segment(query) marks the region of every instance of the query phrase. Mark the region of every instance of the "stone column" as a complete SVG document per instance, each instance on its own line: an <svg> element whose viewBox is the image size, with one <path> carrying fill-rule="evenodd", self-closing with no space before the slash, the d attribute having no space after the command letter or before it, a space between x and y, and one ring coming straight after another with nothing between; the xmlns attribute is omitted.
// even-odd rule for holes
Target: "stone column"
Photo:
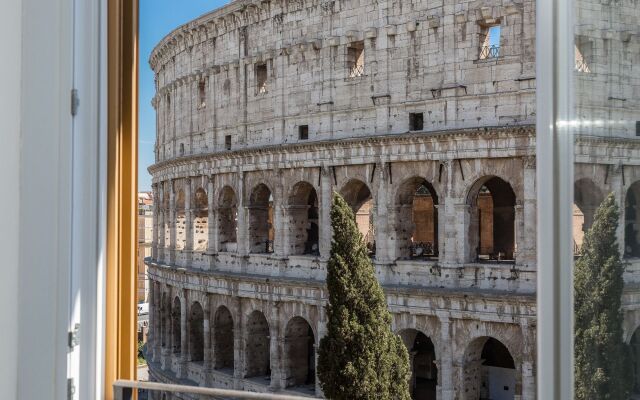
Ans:
<svg viewBox="0 0 640 400"><path fill-rule="evenodd" d="M158 220L159 208L157 202L159 198L158 193L158 184L153 182L152 187L152 193L154 205L153 208L153 213L152 224L153 228L152 237L152 249L151 258L156 261L158 257L158 232L159 234L158 225Z"/></svg>
<svg viewBox="0 0 640 400"><path fill-rule="evenodd" d="M165 227L166 213L164 201L165 186L165 182L159 183L159 198L154 200L154 206L158 211L158 224L156 227L158 234L159 241L158 246L158 252L157 261L165 261L165 252L166 248L165 237Z"/></svg>
<svg viewBox="0 0 640 400"><path fill-rule="evenodd" d="M521 263L520 254L521 246L525 245L524 244L524 208L522 204L519 203L514 206L514 259L518 265Z"/></svg>
<svg viewBox="0 0 640 400"><path fill-rule="evenodd" d="M271 313L270 318L271 322L269 326L270 330L270 358L271 376L270 391L277 391L286 387L286 377L283 370L283 360L284 337L281 337L279 327L280 321L278 304L274 303L271 307Z"/></svg>
<svg viewBox="0 0 640 400"><path fill-rule="evenodd" d="M619 165L614 174L612 174L610 187L615 197L620 210L618 228L616 234L617 235L620 254L624 257L625 253L625 231L626 193L629 187L629 183L624 181L623 174L623 166ZM595 210L592 214L595 215ZM587 222L585 217L585 224ZM604 192L606 196L606 191L604 191Z"/></svg>
<svg viewBox="0 0 640 400"><path fill-rule="evenodd" d="M175 264L176 258L176 245L177 241L176 232L176 220L175 181L171 180L170 183L170 193L169 216L170 243L169 250L169 264Z"/></svg>
<svg viewBox="0 0 640 400"><path fill-rule="evenodd" d="M322 167L320 173L320 180L319 211L319 249L321 259L326 260L330 257L331 238L332 234L331 227L330 211L332 202L333 189L329 171L327 167Z"/></svg>
<svg viewBox="0 0 640 400"><path fill-rule="evenodd" d="M327 324L324 304L321 300L318 305L318 314L319 316L317 330L318 337L316 338L315 351L315 369L316 373L315 380L315 395L321 398L325 398L320 384L320 380L318 374L318 351L320 340L325 336L327 331L326 324Z"/></svg>
<svg viewBox="0 0 640 400"><path fill-rule="evenodd" d="M476 247L479 246L477 235L475 238L470 237L469 233L472 228L470 227L471 221L471 206L465 203L458 203L453 206L453 219L455 222L454 228L455 236L455 249L452 249L451 254L447 254L447 261L454 263L463 263L473 261L476 259Z"/></svg>
<svg viewBox="0 0 640 400"><path fill-rule="evenodd" d="M523 214L522 239L517 243L518 249L518 263L522 265L531 266L535 266L536 254L537 222L537 212L536 208L537 200L536 175L536 160L535 156L531 156L524 159L524 184Z"/></svg>
<svg viewBox="0 0 640 400"><path fill-rule="evenodd" d="M186 254L186 259L187 265L184 267L192 267L191 261L192 261L193 246L194 240L194 231L193 227L194 221L194 196L192 196L193 190L193 179L187 179L184 186L185 194L185 245L183 250Z"/></svg>
<svg viewBox="0 0 640 400"><path fill-rule="evenodd" d="M238 192L237 223L238 230L237 233L237 250L239 255L244 256L248 255L250 246L248 220L248 208L245 203L244 172L239 171L238 187L239 193Z"/></svg>
<svg viewBox="0 0 640 400"><path fill-rule="evenodd" d="M283 194L283 190L278 190L274 188L273 220L274 240L273 247L274 255L281 257L286 257L290 253L288 248L286 247L287 239L285 233L285 227L289 224L285 224L286 218L286 208L284 199L282 198Z"/></svg>
<svg viewBox="0 0 640 400"><path fill-rule="evenodd" d="M391 168L391 164L387 162L379 162L376 169L379 181L374 201L375 209L375 218L376 230L375 234L376 242L376 261L380 263L391 262L390 240L389 219L388 209L389 203L387 198L390 184L389 180L390 178L389 169Z"/></svg>
<svg viewBox="0 0 640 400"><path fill-rule="evenodd" d="M211 314L211 303L210 296L206 296L206 302L204 312L203 326L204 346L204 352L203 356L205 375L204 379L201 382L201 386L210 386L210 380L211 372L213 368L212 357L211 324L210 320Z"/></svg>
<svg viewBox="0 0 640 400"><path fill-rule="evenodd" d="M441 396L440 400L453 400L455 395L453 377L454 373L453 362L453 344L451 340L452 336L451 327L451 323L448 315L444 314L439 316L440 323L441 327L440 332L440 352L438 366L439 377L438 384L440 388Z"/></svg>
<svg viewBox="0 0 640 400"><path fill-rule="evenodd" d="M242 385L242 380L244 376L245 366L245 362L244 358L245 352L245 333L242 329L245 323L241 298L235 298L235 306L234 331L234 389L240 389ZM214 352L214 361L216 356Z"/></svg>
<svg viewBox="0 0 640 400"><path fill-rule="evenodd" d="M188 324L189 320L187 316L188 309L187 306L187 297L183 290L183 297L181 303L181 322L181 335L180 350L181 348L180 357L180 365L176 374L178 378L186 378L188 373L187 370L187 365L189 358L189 354L190 352L188 346L189 341L188 340L189 328Z"/></svg>
<svg viewBox="0 0 640 400"><path fill-rule="evenodd" d="M214 254L218 252L218 222L216 210L218 205L214 195L215 188L214 183L214 177L210 176L208 182L208 188L207 192L208 196L208 244L207 253ZM211 257L211 264L210 268L213 269L213 257Z"/></svg>
<svg viewBox="0 0 640 400"><path fill-rule="evenodd" d="M536 350L535 327L531 327L527 318L521 318L521 324L523 339L523 360L521 368L522 400L536 400L536 383L533 370L536 356Z"/></svg>

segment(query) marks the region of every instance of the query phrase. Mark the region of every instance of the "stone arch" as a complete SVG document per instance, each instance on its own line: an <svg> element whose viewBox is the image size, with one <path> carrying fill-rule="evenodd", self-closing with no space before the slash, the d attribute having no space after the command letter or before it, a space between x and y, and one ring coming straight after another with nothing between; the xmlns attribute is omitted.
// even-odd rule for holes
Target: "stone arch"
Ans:
<svg viewBox="0 0 640 400"><path fill-rule="evenodd" d="M219 195L218 208L218 239L220 251L229 252L233 252L237 251L237 234L238 228L237 221L238 203L235 191L229 186L224 186Z"/></svg>
<svg viewBox="0 0 640 400"><path fill-rule="evenodd" d="M287 203L287 207L289 223L289 252L294 255L307 254L319 255L319 218L318 197L316 189L308 182L303 181L295 184L290 192Z"/></svg>
<svg viewBox="0 0 640 400"><path fill-rule="evenodd" d="M274 201L271 189L263 183L259 183L252 191L249 197L248 207L249 211L249 235L250 247L249 249L251 253L273 253L274 227L273 221L274 215Z"/></svg>
<svg viewBox="0 0 640 400"><path fill-rule="evenodd" d="M214 358L214 369L221 370L227 370L232 372L234 367L234 323L232 315L228 308L225 306L220 306L216 311L214 318L213 336Z"/></svg>
<svg viewBox="0 0 640 400"><path fill-rule="evenodd" d="M436 359L435 346L432 340L422 332L415 329L405 329L399 332L399 334L408 350L411 369L410 388L412 399L417 400L435 400L436 396L438 381L438 369L436 363Z"/></svg>
<svg viewBox="0 0 640 400"><path fill-rule="evenodd" d="M640 181L635 181L628 189L625 197L624 214L625 221L624 226L624 253L625 257L634 258L640 257Z"/></svg>
<svg viewBox="0 0 640 400"><path fill-rule="evenodd" d="M633 332L629 340L629 347L631 354L632 365L633 371L633 379L632 394L636 395L640 395L640 327L637 327Z"/></svg>
<svg viewBox="0 0 640 400"><path fill-rule="evenodd" d="M589 178L580 178L574 184L573 229L574 253L579 255L584 235L584 234L592 225L597 207L601 204L604 199L604 195L601 189Z"/></svg>
<svg viewBox="0 0 640 400"><path fill-rule="evenodd" d="M271 374L270 357L270 337L269 324L265 316L261 311L255 310L247 317L245 348L245 378L262 377L269 382Z"/></svg>
<svg viewBox="0 0 640 400"><path fill-rule="evenodd" d="M305 387L311 391L315 391L315 336L311 326L303 317L297 316L288 321L286 328L284 340L286 387Z"/></svg>
<svg viewBox="0 0 640 400"><path fill-rule="evenodd" d="M189 316L189 351L190 361L199 362L204 360L204 312L200 303L196 301L191 304Z"/></svg>
<svg viewBox="0 0 640 400"><path fill-rule="evenodd" d="M182 314L181 306L181 302L180 298L176 296L173 301L171 316L171 330L173 353L180 354L182 350L181 347L181 312Z"/></svg>
<svg viewBox="0 0 640 400"><path fill-rule="evenodd" d="M208 221L209 213L208 196L206 190L201 187L194 192L194 208L193 221L194 227L193 232L194 238L193 243L195 251L203 251L208 248L208 244L209 220Z"/></svg>
<svg viewBox="0 0 640 400"><path fill-rule="evenodd" d="M492 175L481 178L473 184L467 196L467 202L469 209L468 241L470 254L468 254L469 259L481 261L507 261L512 262L515 258L516 245L515 224L515 214L516 198L515 193L510 183L499 177Z"/></svg>
<svg viewBox="0 0 640 400"><path fill-rule="evenodd" d="M519 386L517 384L516 367L514 359L509 350L503 343L492 337L485 336L474 339L470 342L465 351L463 363L463 399L468 400L490 399L494 400L512 400L521 395Z"/></svg>
<svg viewBox="0 0 640 400"><path fill-rule="evenodd" d="M180 250L184 249L186 242L186 198L184 189L179 189L176 194L175 201L175 216L176 244L176 249Z"/></svg>
<svg viewBox="0 0 640 400"><path fill-rule="evenodd" d="M375 224L374 201L372 193L368 185L362 181L357 179L351 179L341 188L340 193L352 209L355 215L357 225L369 250L370 254L375 254L376 250L375 231Z"/></svg>
<svg viewBox="0 0 640 400"><path fill-rule="evenodd" d="M438 256L438 196L432 184L422 177L411 177L402 182L399 186L396 197L396 250L399 258L433 258Z"/></svg>

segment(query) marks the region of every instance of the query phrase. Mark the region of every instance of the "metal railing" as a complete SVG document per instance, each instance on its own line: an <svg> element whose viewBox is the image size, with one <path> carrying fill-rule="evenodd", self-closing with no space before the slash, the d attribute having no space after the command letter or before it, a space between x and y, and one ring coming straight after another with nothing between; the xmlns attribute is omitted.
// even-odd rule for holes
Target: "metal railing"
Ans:
<svg viewBox="0 0 640 400"><path fill-rule="evenodd" d="M483 46L481 49L480 55L480 59L488 59L495 58L499 57L500 53L500 46L498 45L493 45L491 46Z"/></svg>
<svg viewBox="0 0 640 400"><path fill-rule="evenodd" d="M589 64L583 59L577 59L575 62L575 70L579 72L588 73L592 72L590 70Z"/></svg>
<svg viewBox="0 0 640 400"><path fill-rule="evenodd" d="M351 66L349 70L349 78L353 78L360 77L364 75L364 64L356 64L352 66Z"/></svg>
<svg viewBox="0 0 640 400"><path fill-rule="evenodd" d="M249 392L234 390L210 388L182 385L140 381L122 380L116 380L113 385L115 400L133 400L133 393L142 390L157 392L164 392L188 394L210 396L218 398L252 400L308 400L311 398L299 396Z"/></svg>

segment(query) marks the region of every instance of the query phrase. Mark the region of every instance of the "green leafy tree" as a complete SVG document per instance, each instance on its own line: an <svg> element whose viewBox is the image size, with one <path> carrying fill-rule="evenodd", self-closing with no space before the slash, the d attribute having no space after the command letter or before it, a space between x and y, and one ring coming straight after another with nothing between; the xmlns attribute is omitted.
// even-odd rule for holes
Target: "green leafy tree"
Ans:
<svg viewBox="0 0 640 400"><path fill-rule="evenodd" d="M575 303L575 396L577 400L628 400L632 383L631 368L628 348L623 341L621 299L624 284L623 279L624 267L620 257L616 234L620 213L614 197L611 193L597 209L593 225L585 234L581 257L576 261L574 273Z"/></svg>
<svg viewBox="0 0 640 400"><path fill-rule="evenodd" d="M385 295L377 279L362 236L358 230L352 210L339 194L334 193L331 214L333 233L330 258L328 263L327 282L329 296L327 335L321 339L318 354L318 373L322 388L326 397L333 400L362 400L367 399L386 400L410 400L408 383L410 375L408 353L401 339L391 331L391 316L388 310Z"/></svg>

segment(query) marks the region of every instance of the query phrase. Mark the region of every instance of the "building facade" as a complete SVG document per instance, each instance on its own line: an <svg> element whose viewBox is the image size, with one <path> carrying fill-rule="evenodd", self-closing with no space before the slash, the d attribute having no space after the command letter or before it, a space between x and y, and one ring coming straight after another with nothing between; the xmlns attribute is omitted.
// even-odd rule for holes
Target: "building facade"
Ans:
<svg viewBox="0 0 640 400"><path fill-rule="evenodd" d="M174 30L156 46L149 61L156 75L157 144L153 174L154 224L152 254L147 260L150 288L149 369L152 380L258 391L294 392L322 397L315 369L317 344L326 331L326 267L331 241L329 214L332 192L340 192L352 207L393 315L392 327L409 347L412 367L411 388L414 399L535 399L536 287L535 1L402 1L250 0L233 2ZM631 140L603 135L581 139L584 165L577 172L605 192L614 191L622 203L639 170L637 148ZM627 309L629 341L640 319L630 305ZM577 204L585 224L587 228L594 209L591 204ZM625 300L629 306L638 296L630 283ZM638 274L631 268L627 278L631 283ZM624 166L610 169L613 157Z"/></svg>
<svg viewBox="0 0 640 400"><path fill-rule="evenodd" d="M152 193L148 192L140 192L138 195L138 227L137 270L137 299L138 303L148 303L149 281L147 278L147 266L144 260L152 256L153 229L154 225L153 216L153 200Z"/></svg>

